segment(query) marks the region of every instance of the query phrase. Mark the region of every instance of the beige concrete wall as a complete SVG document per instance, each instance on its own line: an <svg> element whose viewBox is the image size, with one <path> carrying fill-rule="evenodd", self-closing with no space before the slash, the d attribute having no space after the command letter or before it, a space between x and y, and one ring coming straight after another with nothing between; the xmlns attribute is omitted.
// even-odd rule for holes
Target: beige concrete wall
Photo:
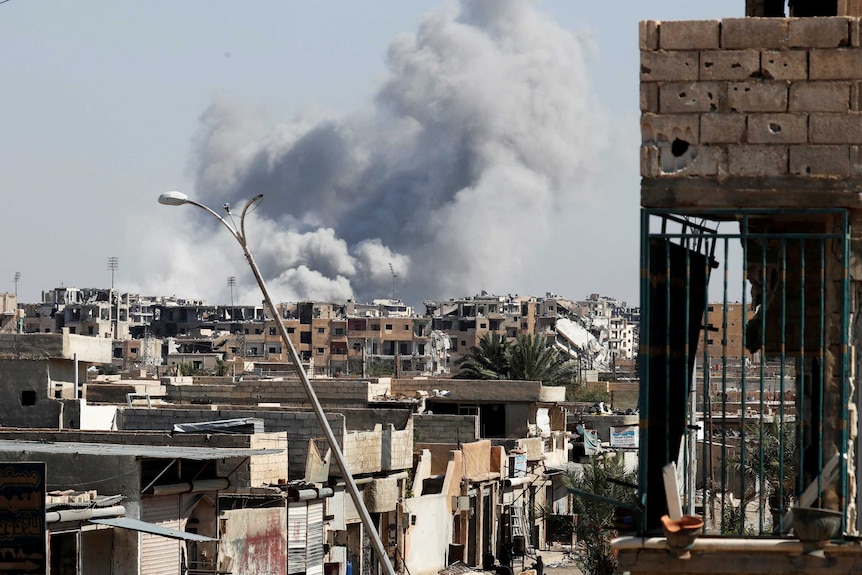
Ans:
<svg viewBox="0 0 862 575"><path fill-rule="evenodd" d="M416 391L426 391L433 400L433 389L450 391L447 400L458 401L502 402L509 401L532 402L541 401L542 387L541 382L527 381L501 380L421 379L397 379L392 381L392 394L410 397L416 397Z"/></svg>

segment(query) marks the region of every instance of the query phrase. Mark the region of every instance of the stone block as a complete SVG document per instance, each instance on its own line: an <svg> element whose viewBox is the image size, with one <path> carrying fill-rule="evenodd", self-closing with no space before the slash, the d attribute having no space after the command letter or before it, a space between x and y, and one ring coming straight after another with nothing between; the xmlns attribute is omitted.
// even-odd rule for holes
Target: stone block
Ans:
<svg viewBox="0 0 862 575"><path fill-rule="evenodd" d="M846 112L850 110L851 92L851 84L846 82L797 82L790 85L788 109L792 112Z"/></svg>
<svg viewBox="0 0 862 575"><path fill-rule="evenodd" d="M695 51L657 51L653 52L641 52L641 67L640 78L642 82L649 81L694 81L698 79L699 53Z"/></svg>
<svg viewBox="0 0 862 575"><path fill-rule="evenodd" d="M702 144L735 144L744 143L747 125L747 115L743 114L727 113L711 113L701 115L700 132L700 140Z"/></svg>
<svg viewBox="0 0 862 575"><path fill-rule="evenodd" d="M809 115L809 144L857 144L862 141L862 114L858 113L840 114L815 113Z"/></svg>
<svg viewBox="0 0 862 575"><path fill-rule="evenodd" d="M726 49L778 49L783 47L787 34L787 20L782 18L731 18L722 20L721 33L721 48Z"/></svg>
<svg viewBox="0 0 862 575"><path fill-rule="evenodd" d="M752 81L728 84L727 101L730 110L738 112L782 112L787 110L788 92L788 86L787 82L771 81Z"/></svg>
<svg viewBox="0 0 862 575"><path fill-rule="evenodd" d="M862 69L862 49L845 48L828 50L815 49L810 51L809 60L809 79L814 80L858 80Z"/></svg>
<svg viewBox="0 0 862 575"><path fill-rule="evenodd" d="M849 158L850 168L850 177L862 177L862 146L850 146L850 154ZM858 229L862 230L862 226Z"/></svg>
<svg viewBox="0 0 862 575"><path fill-rule="evenodd" d="M791 146L789 150L789 157L790 173L794 175L809 176L828 176L847 177L850 172L850 146L806 146Z"/></svg>
<svg viewBox="0 0 862 575"><path fill-rule="evenodd" d="M685 140L690 144L699 143L699 116L695 114L678 114L666 115L645 114L641 115L641 127L642 143L671 142L677 138Z"/></svg>
<svg viewBox="0 0 862 575"><path fill-rule="evenodd" d="M728 171L731 176L775 176L786 175L788 170L788 149L784 146L748 145L728 146Z"/></svg>
<svg viewBox="0 0 862 575"><path fill-rule="evenodd" d="M862 82L853 82L850 86L850 111L862 111Z"/></svg>
<svg viewBox="0 0 862 575"><path fill-rule="evenodd" d="M660 174L668 176L717 176L726 172L726 162L724 149L716 146L675 146L671 143L662 143L658 145L659 153Z"/></svg>
<svg viewBox="0 0 862 575"><path fill-rule="evenodd" d="M654 83L640 83L640 108L642 112L657 113L659 110L659 91L658 84Z"/></svg>
<svg viewBox="0 0 862 575"><path fill-rule="evenodd" d="M838 0L838 10L837 12L838 16L846 16L857 17L862 16L862 0Z"/></svg>
<svg viewBox="0 0 862 575"><path fill-rule="evenodd" d="M659 158L659 154L658 147L653 145L645 145L640 147L640 168L642 177L655 177L660 175Z"/></svg>
<svg viewBox="0 0 862 575"><path fill-rule="evenodd" d="M717 82L695 82L689 83L673 82L660 85L659 92L659 100L660 114L711 112L718 111L724 95L724 84Z"/></svg>
<svg viewBox="0 0 862 575"><path fill-rule="evenodd" d="M748 123L747 140L749 144L788 144L792 143L801 144L807 143L808 116L804 114L785 114L753 114L748 116Z"/></svg>
<svg viewBox="0 0 862 575"><path fill-rule="evenodd" d="M855 47L860 47L862 40L860 37L860 18L852 18L850 21L850 46Z"/></svg>
<svg viewBox="0 0 862 575"><path fill-rule="evenodd" d="M640 50L657 50L659 47L659 22L653 20L639 21L639 40Z"/></svg>
<svg viewBox="0 0 862 575"><path fill-rule="evenodd" d="M849 45L850 40L849 31L849 19L836 17L822 17L818 18L793 18L788 21L788 29L787 46L791 48L835 48Z"/></svg>
<svg viewBox="0 0 862 575"><path fill-rule="evenodd" d="M756 50L709 50L700 53L700 68L699 79L704 80L743 80L760 73L760 52Z"/></svg>
<svg viewBox="0 0 862 575"><path fill-rule="evenodd" d="M808 77L808 51L795 50L793 51L763 51L761 54L761 73L764 78L770 78L776 80L806 80Z"/></svg>
<svg viewBox="0 0 862 575"><path fill-rule="evenodd" d="M720 37L720 20L704 20L698 21L684 20L682 21L661 21L660 26L659 46L663 50L687 50L718 49Z"/></svg>

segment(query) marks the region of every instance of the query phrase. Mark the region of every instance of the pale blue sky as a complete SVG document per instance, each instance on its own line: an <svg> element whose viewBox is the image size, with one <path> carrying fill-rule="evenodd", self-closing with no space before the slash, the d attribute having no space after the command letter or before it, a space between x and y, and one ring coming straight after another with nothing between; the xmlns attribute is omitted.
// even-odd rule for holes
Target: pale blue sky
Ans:
<svg viewBox="0 0 862 575"><path fill-rule="evenodd" d="M249 2L202 0L117 2L113 0L11 0L0 5L0 72L3 86L0 110L0 181L5 215L0 238L7 249L0 266L0 290L14 291L13 274L21 271L20 301L38 301L40 292L60 285L109 286L108 256L118 256L117 288L152 292L156 290L216 302L227 298L226 276L236 275L239 284L252 285L238 252L218 262L218 254L205 254L209 262L192 282L161 267L159 254L170 248L164 236L195 221L185 210L171 210L155 203L159 193L171 189L194 190L194 143L200 132L201 116L213 102L229 102L278 124L305 114L339 117L366 109L390 74L386 62L387 47L400 34L414 34L424 16L445 3L428 1L257 0ZM458 293L434 294L439 297L459 297L484 289L497 293L555 293L575 299L596 291L636 302L638 286L638 21L644 19L706 19L742 16L745 1L623 0L617 1L548 0L532 3L563 29L592 37L594 52L588 60L591 94L615 124L614 135L596 134L596 139L610 141L596 169L594 198L574 208L570 219L549 221L550 234L533 262L503 282L498 278L488 285L473 281ZM422 275L414 261L411 276Z"/></svg>

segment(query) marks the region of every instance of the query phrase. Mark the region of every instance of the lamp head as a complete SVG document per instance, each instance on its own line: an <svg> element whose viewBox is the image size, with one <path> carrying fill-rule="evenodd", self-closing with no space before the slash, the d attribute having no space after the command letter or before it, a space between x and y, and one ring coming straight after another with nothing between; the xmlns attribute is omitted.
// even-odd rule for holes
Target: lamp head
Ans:
<svg viewBox="0 0 862 575"><path fill-rule="evenodd" d="M159 196L158 201L161 204L173 206L178 206L186 203L190 200L187 195L178 191L171 191L163 193Z"/></svg>

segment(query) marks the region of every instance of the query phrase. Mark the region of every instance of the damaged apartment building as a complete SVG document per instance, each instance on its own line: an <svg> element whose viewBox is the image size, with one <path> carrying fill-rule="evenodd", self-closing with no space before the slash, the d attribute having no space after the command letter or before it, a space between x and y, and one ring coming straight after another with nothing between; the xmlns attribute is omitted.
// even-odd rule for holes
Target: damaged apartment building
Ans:
<svg viewBox="0 0 862 575"><path fill-rule="evenodd" d="M746 17L704 21L643 21L640 26L642 274L640 497L645 509L640 518L639 534L662 535L662 520L674 504L663 484L662 468L671 462L681 465L683 510L703 520L688 561L675 567L680 573L715 573L715 559L721 554L722 573L805 572L850 572L859 561L858 425L859 310L862 291L860 228L862 203L862 3L855 0L796 1L746 1ZM635 574L667 572L667 538L621 537L614 544L622 568ZM810 526L807 508L833 510L835 531L802 541ZM747 358L739 371L725 370L732 358ZM736 337L729 337L729 324L740 322ZM766 394L767 373L776 383ZM811 557L812 543L823 553ZM699 440L691 430L704 430ZM726 398L739 397L731 407Z"/></svg>

